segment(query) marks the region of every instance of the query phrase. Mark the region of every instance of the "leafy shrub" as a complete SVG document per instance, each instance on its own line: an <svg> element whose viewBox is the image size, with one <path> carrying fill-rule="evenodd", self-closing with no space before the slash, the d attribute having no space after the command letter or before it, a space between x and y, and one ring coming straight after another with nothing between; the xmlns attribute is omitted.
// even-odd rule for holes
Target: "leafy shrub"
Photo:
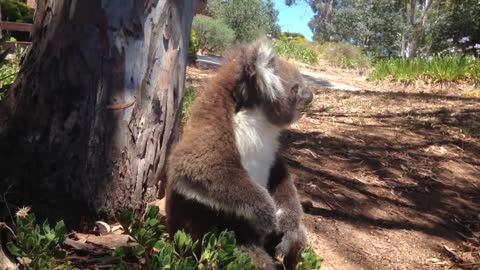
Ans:
<svg viewBox="0 0 480 270"><path fill-rule="evenodd" d="M115 249L115 256L119 258L121 262L114 268L118 270L129 269L140 269L141 260L148 262L148 269L228 269L255 269L252 259L246 255L240 252L237 246L233 232L224 231L218 234L212 233L206 234L201 243L192 239L190 235L182 231L177 232L174 236L172 241L168 241L168 235L164 233L164 227L160 220L159 210L156 206L149 209L143 222L135 218L132 210L128 210L123 212L120 217L120 222L126 233L128 234L136 241L137 245L122 247ZM192 254L200 247L203 254L198 258ZM129 257L137 258L137 263L132 263L128 261Z"/></svg>
<svg viewBox="0 0 480 270"><path fill-rule="evenodd" d="M189 44L188 55L188 62L190 62L191 63L196 61L197 57L197 53L199 49L199 43L197 35L195 31L193 30L192 30Z"/></svg>
<svg viewBox="0 0 480 270"><path fill-rule="evenodd" d="M369 77L370 80L380 80L391 79L398 81L408 82L420 79L427 79L439 82L450 82L467 81L480 82L480 59L475 59L470 57L456 56L446 56L444 57L433 57L429 59L425 58L416 58L411 60L405 59L391 59L381 60L375 64L374 68Z"/></svg>
<svg viewBox="0 0 480 270"><path fill-rule="evenodd" d="M120 263L114 269L118 270L137 269L138 263L129 263L127 258L131 257L136 258L138 262L144 261L148 262L148 269L174 269L181 270L185 269L194 270L212 269L239 270L254 270L256 269L251 258L247 255L241 252L237 246L234 233L230 231L214 232L207 233L203 238L201 242L193 240L190 235L182 231L177 232L174 236L172 241L168 241L168 235L164 233L164 227L161 222L158 207L154 206L148 210L143 222L135 218L132 210L123 211L119 218L120 222L126 233L130 235L135 241L137 245L121 247L115 250L115 255L120 259ZM297 265L298 270L307 270L320 269L323 260L310 248L306 248L301 251L299 255L299 262ZM200 248L201 256L197 257L192 253Z"/></svg>
<svg viewBox="0 0 480 270"><path fill-rule="evenodd" d="M253 261L248 255L241 252L236 243L235 236L232 231L212 232L205 235L201 241L194 241L190 235L182 231L177 232L171 240L166 232L157 206L149 209L142 220L135 217L133 210L129 209L120 213L118 219L125 233L129 235L131 239L130 244L115 249L113 254L118 260L112 269L121 270L150 269L199 270L256 270ZM41 226L37 225L34 214L28 214L28 209L19 211L13 230L9 230L15 237L15 242L6 243L11 254L24 260L23 268L38 270L44 269L77 270L68 262L60 265L59 260L65 260L67 252L62 248L65 238L66 228L63 221L58 222L53 229L46 222ZM305 248L299 254L298 270L307 270L320 269L323 260L310 248ZM0 228L11 229L0 222ZM198 258L193 251L202 251Z"/></svg>
<svg viewBox="0 0 480 270"><path fill-rule="evenodd" d="M6 57L10 51L9 49L2 50L0 53L0 101L2 100L4 95L6 91L15 80L20 68L20 59L23 57L24 51L18 48L17 49L16 58L12 60L7 60ZM9 39L9 36L4 36L0 41L0 45L4 44L5 41Z"/></svg>
<svg viewBox="0 0 480 270"><path fill-rule="evenodd" d="M321 58L326 60L330 64L342 68L364 68L369 66L369 61L368 57L364 54L360 48L353 45L349 43L341 42L328 42L317 46L317 50L320 52Z"/></svg>
<svg viewBox="0 0 480 270"><path fill-rule="evenodd" d="M286 42L291 41L289 42L303 43L305 43L304 44L309 42L304 35L300 33L282 32L281 37L280 35L280 40ZM290 38L292 39L289 39Z"/></svg>
<svg viewBox="0 0 480 270"><path fill-rule="evenodd" d="M199 44L200 49L205 52L214 53L219 53L225 50L230 47L233 43L235 39L235 35L234 31L221 21L216 19L211 18L207 16L202 15L198 15L194 17L192 28L196 33L198 38Z"/></svg>
<svg viewBox="0 0 480 270"><path fill-rule="evenodd" d="M274 50L279 54L285 57L294 59L301 62L309 64L318 64L318 53L313 49L306 46L306 45L295 42L288 41L286 42L281 40L274 43L273 46Z"/></svg>
<svg viewBox="0 0 480 270"><path fill-rule="evenodd" d="M4 64L3 63L0 67L0 100L2 100L5 92L9 87L15 80L20 68L18 59L13 61L9 61Z"/></svg>
<svg viewBox="0 0 480 270"><path fill-rule="evenodd" d="M323 259L318 256L313 249L309 247L301 251L300 255L300 259L297 265L297 270L307 270L320 269L322 265L323 261Z"/></svg>
<svg viewBox="0 0 480 270"><path fill-rule="evenodd" d="M54 228L51 228L45 221L41 226L37 225L35 215L33 214L29 214L27 209L21 214L17 214L16 223L12 230L15 232L15 242L11 242L7 243L7 247L10 253L15 256L23 259L25 269L74 269L68 264L58 264L57 261L66 257L66 251L61 248L65 238L66 227L62 220L56 224Z"/></svg>
<svg viewBox="0 0 480 270"><path fill-rule="evenodd" d="M233 0L229 1L221 0L209 0L207 10L213 17L222 21L234 31L236 40L243 42L251 42L268 33L274 36L279 34L280 28L276 22L278 14L272 1L256 0Z"/></svg>

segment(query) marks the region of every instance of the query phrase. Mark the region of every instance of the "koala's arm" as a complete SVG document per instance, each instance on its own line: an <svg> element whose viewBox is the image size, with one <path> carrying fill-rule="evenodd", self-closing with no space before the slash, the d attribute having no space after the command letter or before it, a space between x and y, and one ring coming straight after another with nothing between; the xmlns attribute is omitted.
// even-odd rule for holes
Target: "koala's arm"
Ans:
<svg viewBox="0 0 480 270"><path fill-rule="evenodd" d="M298 228L303 217L303 212L297 191L292 178L288 171L284 162L280 159L278 159L272 168L270 178L270 192L275 202L277 211L276 214L280 231L283 232Z"/></svg>
<svg viewBox="0 0 480 270"><path fill-rule="evenodd" d="M273 232L277 229L275 202L266 189L261 187L249 178L247 173L242 169L234 164L223 163L221 164L210 164L199 171L197 166L194 171L189 172L188 168L177 172L175 176L169 178L174 180L173 186L176 191L190 199L194 199L203 204L219 210L234 214L247 219L258 232L263 235Z"/></svg>
<svg viewBox="0 0 480 270"><path fill-rule="evenodd" d="M278 159L272 169L271 173L270 184L271 184L270 191L276 204L277 210L276 214L279 232L283 234L281 242L276 246L275 250L276 256L285 256L292 252L296 253L301 248L305 246L307 242L305 229L302 220L303 216L303 212L297 191L292 178L282 160Z"/></svg>

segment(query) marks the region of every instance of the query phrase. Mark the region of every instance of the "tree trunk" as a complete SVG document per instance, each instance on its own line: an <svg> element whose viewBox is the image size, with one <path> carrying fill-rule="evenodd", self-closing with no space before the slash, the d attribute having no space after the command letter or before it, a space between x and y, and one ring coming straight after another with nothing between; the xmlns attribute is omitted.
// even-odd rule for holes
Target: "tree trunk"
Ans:
<svg viewBox="0 0 480 270"><path fill-rule="evenodd" d="M420 22L417 22L416 14L417 8L417 0L411 0L410 7L411 8L409 21L410 23L411 31L407 46L408 50L406 57L409 59L413 59L418 55L418 51L425 34L425 26L428 16L428 12L432 4L432 0L424 0L422 3L422 10L421 17L417 19Z"/></svg>
<svg viewBox="0 0 480 270"><path fill-rule="evenodd" d="M0 150L3 159L0 163L0 189L11 184L18 194L7 194L7 199L19 205L32 204L35 213L54 218L72 218L74 222L79 216L112 218L117 210L129 207L140 209L148 202L163 196L161 192L167 154L177 135L184 89L184 81L191 24L195 9L194 0L102 0L40 0L38 4L34 25L33 42L14 86L9 91L0 112Z"/></svg>

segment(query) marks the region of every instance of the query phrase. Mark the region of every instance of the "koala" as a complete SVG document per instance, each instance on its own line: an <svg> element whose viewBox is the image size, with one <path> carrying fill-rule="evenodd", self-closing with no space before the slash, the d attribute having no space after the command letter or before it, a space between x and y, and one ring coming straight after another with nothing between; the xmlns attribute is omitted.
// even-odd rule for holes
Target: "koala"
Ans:
<svg viewBox="0 0 480 270"><path fill-rule="evenodd" d="M283 264L289 269L295 269L297 253L307 242L302 221L303 213L293 180L280 154L279 134L301 117L301 112L313 99L313 93L305 87L301 74L293 65L275 55L267 41L261 40L251 44L241 45L233 51L194 102L190 118L184 128L181 138L173 148L167 163L166 212L168 233L172 236L179 230L189 232L194 239L200 239L211 230L221 231L227 229L235 232L237 242L246 253L250 254L260 269L276 269L274 258L283 258Z"/></svg>

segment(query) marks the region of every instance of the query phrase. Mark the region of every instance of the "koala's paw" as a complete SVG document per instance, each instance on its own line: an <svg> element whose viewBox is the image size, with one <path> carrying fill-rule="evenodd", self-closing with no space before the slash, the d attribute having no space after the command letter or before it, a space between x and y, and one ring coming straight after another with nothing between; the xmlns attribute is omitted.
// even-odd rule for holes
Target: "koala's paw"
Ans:
<svg viewBox="0 0 480 270"><path fill-rule="evenodd" d="M285 231L280 243L275 247L275 256L278 258L282 258L286 256L291 252L294 251L296 252L305 246L306 246L307 242L305 231L302 225L296 229L286 232Z"/></svg>

